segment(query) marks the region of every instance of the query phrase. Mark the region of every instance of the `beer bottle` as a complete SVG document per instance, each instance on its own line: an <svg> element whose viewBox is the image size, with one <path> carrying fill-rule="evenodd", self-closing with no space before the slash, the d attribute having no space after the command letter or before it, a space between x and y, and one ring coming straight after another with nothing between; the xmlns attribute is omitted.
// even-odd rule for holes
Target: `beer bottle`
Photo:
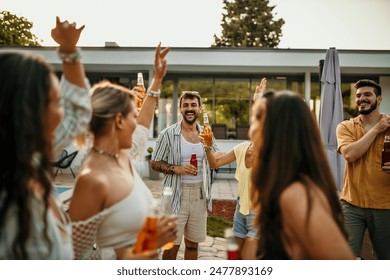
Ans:
<svg viewBox="0 0 390 280"><path fill-rule="evenodd" d="M195 153L192 153L190 161L190 164L196 167L196 168L198 167L198 163L197 158Z"/></svg>
<svg viewBox="0 0 390 280"><path fill-rule="evenodd" d="M226 250L227 254L227 260L238 260L238 250L239 248L234 236L232 228L227 228L225 229L225 233L224 235L227 240L227 246Z"/></svg>
<svg viewBox="0 0 390 280"><path fill-rule="evenodd" d="M384 146L382 152L382 169L383 167L385 162L390 162L390 136L386 135L384 139Z"/></svg>
<svg viewBox="0 0 390 280"><path fill-rule="evenodd" d="M154 250L158 249L158 239L157 228L159 209L157 200L154 198L149 206L149 211L148 216L142 230L138 235L134 250L134 254L139 254L145 251Z"/></svg>
<svg viewBox="0 0 390 280"><path fill-rule="evenodd" d="M209 114L205 113L203 115L203 125L204 123L203 132L203 136L205 144L205 146L209 148L210 147L212 146L212 132L211 127L209 123L208 115Z"/></svg>
<svg viewBox="0 0 390 280"><path fill-rule="evenodd" d="M145 88L144 84L143 75L142 73L138 73L137 76L137 87L143 88L142 89L142 91L140 93L142 94L142 98L138 99L137 103L136 104L137 109L138 109L139 111L142 106L144 100L146 96Z"/></svg>

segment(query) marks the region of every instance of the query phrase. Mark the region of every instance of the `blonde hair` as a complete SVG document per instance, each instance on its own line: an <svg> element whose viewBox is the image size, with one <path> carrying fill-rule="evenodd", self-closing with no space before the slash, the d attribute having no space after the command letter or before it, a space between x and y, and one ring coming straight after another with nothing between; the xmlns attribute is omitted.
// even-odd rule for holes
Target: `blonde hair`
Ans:
<svg viewBox="0 0 390 280"><path fill-rule="evenodd" d="M119 113L125 116L131 111L133 110L133 108L131 100L133 100L133 96L129 88L112 83L108 81L101 81L93 86L91 90L91 103L93 112L92 117L89 128L90 130L95 136L104 133L104 130L108 121L114 117Z"/></svg>

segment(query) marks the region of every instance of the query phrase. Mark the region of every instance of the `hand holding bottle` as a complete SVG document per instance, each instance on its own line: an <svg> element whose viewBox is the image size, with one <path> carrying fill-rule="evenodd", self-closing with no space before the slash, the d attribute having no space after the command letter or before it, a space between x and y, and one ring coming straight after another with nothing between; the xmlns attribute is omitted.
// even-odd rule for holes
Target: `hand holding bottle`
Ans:
<svg viewBox="0 0 390 280"><path fill-rule="evenodd" d="M140 87L136 86L132 88L130 94L134 96L136 101L144 99L143 98L143 91L145 90Z"/></svg>
<svg viewBox="0 0 390 280"><path fill-rule="evenodd" d="M137 76L137 86L138 97L137 95L138 101L137 99L136 106L138 110L140 110L143 104L144 100L147 95L146 96L146 91L145 89L143 75L142 73L138 73Z"/></svg>
<svg viewBox="0 0 390 280"><path fill-rule="evenodd" d="M205 113L203 115L203 122L204 124L202 132L200 133L200 137L201 141L205 148L209 148L212 146L213 142L213 133L211 127L209 123L208 115L209 114Z"/></svg>
<svg viewBox="0 0 390 280"><path fill-rule="evenodd" d="M138 254L135 254L132 247L129 248L125 249L127 250L117 259L126 260L157 260L158 258L158 254L157 250L154 250L142 252Z"/></svg>
<svg viewBox="0 0 390 280"><path fill-rule="evenodd" d="M200 142L203 144L204 148L209 149L213 144L213 132L209 133L204 133L202 130L199 134Z"/></svg>

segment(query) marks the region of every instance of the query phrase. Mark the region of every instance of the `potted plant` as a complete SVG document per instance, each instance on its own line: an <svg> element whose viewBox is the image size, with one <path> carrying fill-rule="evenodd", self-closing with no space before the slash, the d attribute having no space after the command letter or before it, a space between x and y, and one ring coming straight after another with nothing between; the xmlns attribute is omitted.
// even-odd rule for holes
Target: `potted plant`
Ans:
<svg viewBox="0 0 390 280"><path fill-rule="evenodd" d="M148 154L145 156L145 160L149 163L149 178L152 180L159 180L160 178L160 173L152 169L150 162L152 157L153 148L152 147L148 147L146 151L147 151Z"/></svg>
<svg viewBox="0 0 390 280"><path fill-rule="evenodd" d="M147 149L148 155L145 156L145 159L148 161L150 161L152 156L153 148L152 147L148 147Z"/></svg>

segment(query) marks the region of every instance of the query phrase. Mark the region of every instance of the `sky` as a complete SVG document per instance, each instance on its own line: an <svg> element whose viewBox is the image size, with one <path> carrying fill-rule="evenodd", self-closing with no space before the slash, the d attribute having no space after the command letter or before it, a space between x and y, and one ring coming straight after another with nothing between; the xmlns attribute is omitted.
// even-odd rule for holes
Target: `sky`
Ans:
<svg viewBox="0 0 390 280"><path fill-rule="evenodd" d="M161 41L163 46L180 47L210 47L214 41L214 34L220 37L223 8L223 0L68 0L0 0L0 9L26 18L33 23L32 31L38 38L43 40L42 45L55 47L56 43L50 38L50 30L55 26L55 16L75 22L79 25L86 25L79 42L79 46L104 46L105 42L115 42L122 47L154 47ZM275 6L274 13L274 19L284 18L285 23L282 29L282 37L278 48L309 49L327 49L334 46L338 49L390 50L390 37L388 31L390 27L390 0L270 0L270 5Z"/></svg>

